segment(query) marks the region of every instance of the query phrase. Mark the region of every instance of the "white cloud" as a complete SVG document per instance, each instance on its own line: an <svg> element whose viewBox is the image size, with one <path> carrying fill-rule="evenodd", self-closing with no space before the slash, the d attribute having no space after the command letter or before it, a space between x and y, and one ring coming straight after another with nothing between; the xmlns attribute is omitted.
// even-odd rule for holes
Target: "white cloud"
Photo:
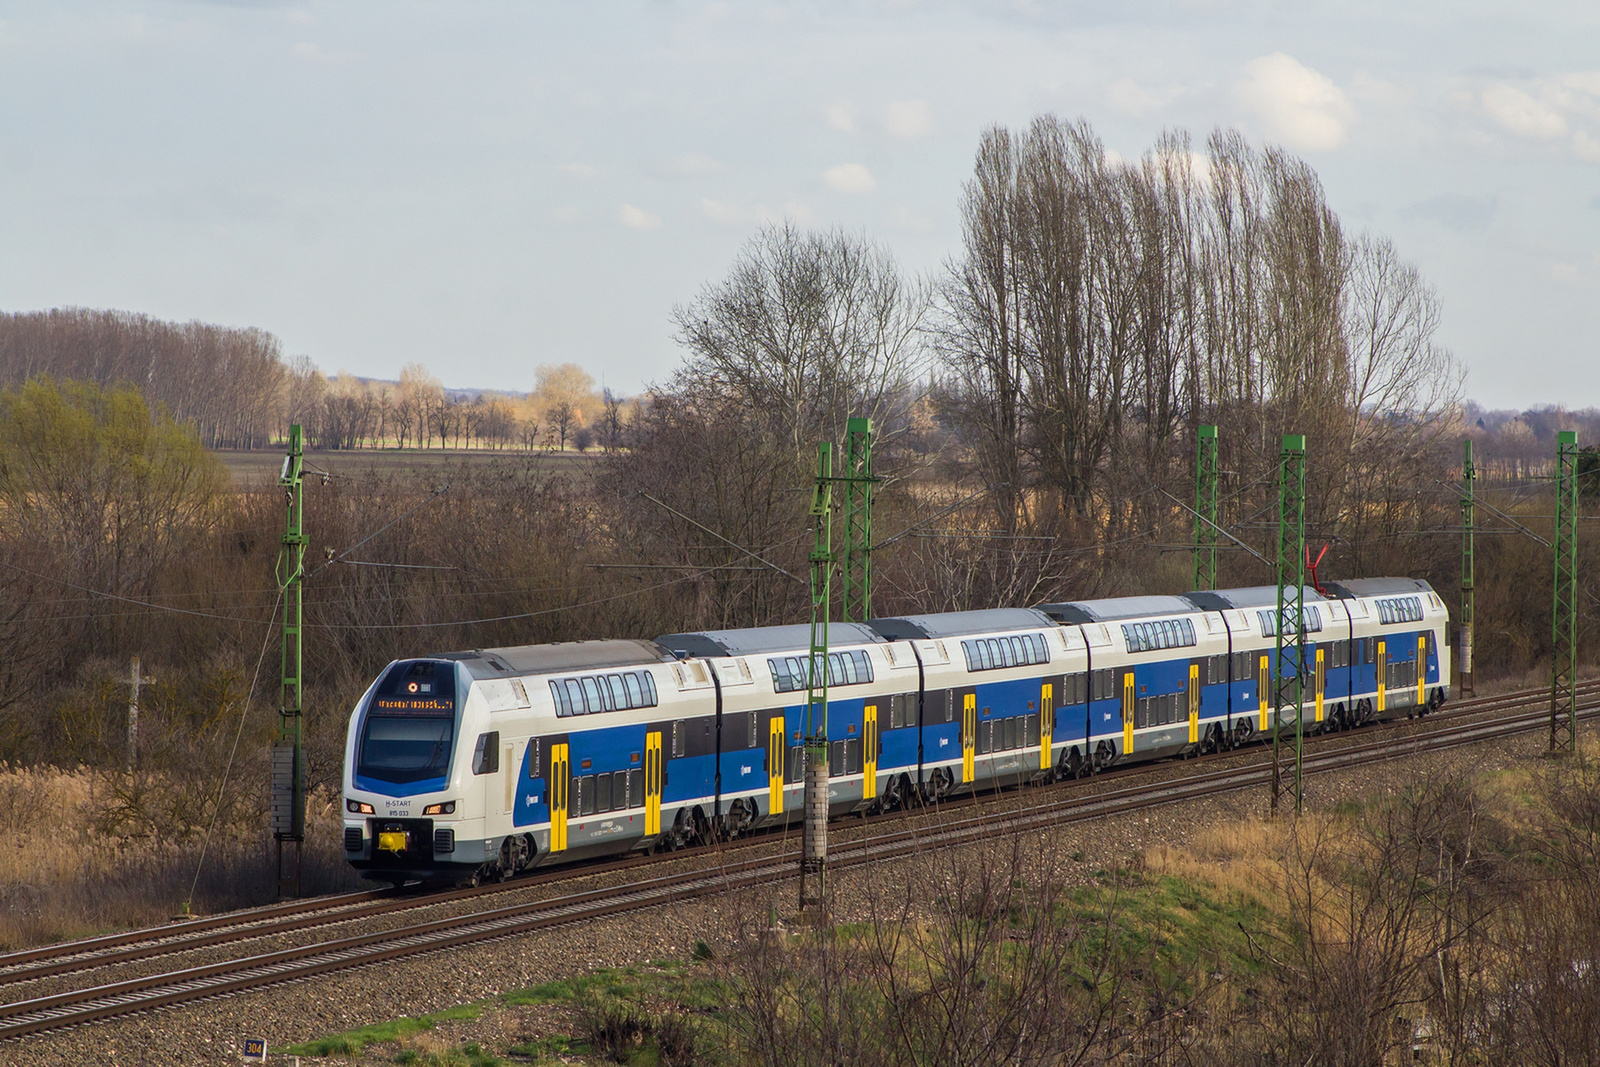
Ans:
<svg viewBox="0 0 1600 1067"><path fill-rule="evenodd" d="M934 128L926 100L911 100L909 101L891 101L885 109L884 126L891 135L905 139L911 139L924 136L932 132Z"/></svg>
<svg viewBox="0 0 1600 1067"><path fill-rule="evenodd" d="M1130 78L1124 77L1112 83L1107 89L1107 100L1113 110L1134 118L1141 118L1155 111L1171 100L1173 93L1164 98L1148 91Z"/></svg>
<svg viewBox="0 0 1600 1067"><path fill-rule="evenodd" d="M848 133L854 132L855 128L853 111L849 104L842 100L831 105L827 111L828 124L832 127Z"/></svg>
<svg viewBox="0 0 1600 1067"><path fill-rule="evenodd" d="M659 216L625 203L620 206L617 217L622 224L636 230L653 230L660 227L661 221Z"/></svg>
<svg viewBox="0 0 1600 1067"><path fill-rule="evenodd" d="M1568 128L1565 118L1550 104L1508 84L1498 83L1484 90L1480 98L1483 108L1494 121L1507 131L1520 136L1539 139L1549 139L1564 136Z"/></svg>
<svg viewBox="0 0 1600 1067"><path fill-rule="evenodd" d="M720 162L702 153L691 152L674 157L668 164L666 169L671 176L683 178L700 177L722 172L725 168Z"/></svg>
<svg viewBox="0 0 1600 1067"><path fill-rule="evenodd" d="M855 194L872 192L876 187L876 180L866 167L858 163L846 163L827 169L822 176L827 185L838 191Z"/></svg>
<svg viewBox="0 0 1600 1067"><path fill-rule="evenodd" d="M591 178L600 176L603 172L601 168L592 164L578 163L562 164L559 169L569 175L581 178Z"/></svg>
<svg viewBox="0 0 1600 1067"><path fill-rule="evenodd" d="M1600 163L1600 140L1586 131L1580 131L1573 135L1573 149L1578 156L1588 162Z"/></svg>
<svg viewBox="0 0 1600 1067"><path fill-rule="evenodd" d="M287 13L287 17L290 22L297 25L316 25L318 20L315 15L311 12L304 9L292 9Z"/></svg>
<svg viewBox="0 0 1600 1067"><path fill-rule="evenodd" d="M1359 117L1343 91L1329 78L1280 52L1253 60L1245 65L1245 79L1236 87L1239 99L1266 120L1273 133L1292 147L1313 151L1331 150L1344 144L1349 128Z"/></svg>

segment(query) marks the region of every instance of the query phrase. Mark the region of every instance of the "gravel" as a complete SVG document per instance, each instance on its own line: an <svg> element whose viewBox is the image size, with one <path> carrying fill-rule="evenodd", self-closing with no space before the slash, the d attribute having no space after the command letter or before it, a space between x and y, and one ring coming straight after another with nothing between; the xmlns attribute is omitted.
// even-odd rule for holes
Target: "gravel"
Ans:
<svg viewBox="0 0 1600 1067"><path fill-rule="evenodd" d="M782 911L793 911L792 882L735 902L713 898L677 904L669 917L658 910L436 953L338 975L0 1044L0 1064L79 1065L86 1063L200 1065L236 1063L243 1037L265 1037L274 1048L402 1016L418 1015L598 969L662 959L688 959L697 940L716 941L728 933L736 910L763 915L769 900ZM1097 871L1122 863L1151 845L1180 843L1209 820L1267 815L1268 796L1260 789L1208 798L1185 806L1163 806L1132 815L1066 825L1040 834L1040 851L1053 857L1056 876L1070 883L1089 881ZM1538 731L1439 753L1360 764L1307 778L1306 799L1312 811L1400 789L1428 775L1451 773L1485 774L1527 762L1545 753L1546 737ZM475 1021L439 1024L440 1039L453 1043L477 1041L494 1050L562 1025L560 1010L535 1007L491 1010ZM835 917L847 921L867 918L883 884L883 868L867 867L833 873ZM493 896L495 905L626 880L633 872L615 872ZM343 925L368 932L418 920L418 910ZM847 822L830 830L830 840L842 844L869 831ZM379 1045L354 1062L393 1063L394 1045ZM1193 764L1172 764L1155 769L1154 781L1186 775ZM228 957L238 944L192 954L195 962ZM1088 792L1128 786L1126 780L1084 783ZM482 898L453 906L457 912L487 903ZM704 860L663 860L663 868ZM1014 794L994 801L999 806L1018 803ZM257 943L264 952L278 939L266 938ZM897 869L894 881L903 882L907 872ZM450 905L427 910L450 914Z"/></svg>

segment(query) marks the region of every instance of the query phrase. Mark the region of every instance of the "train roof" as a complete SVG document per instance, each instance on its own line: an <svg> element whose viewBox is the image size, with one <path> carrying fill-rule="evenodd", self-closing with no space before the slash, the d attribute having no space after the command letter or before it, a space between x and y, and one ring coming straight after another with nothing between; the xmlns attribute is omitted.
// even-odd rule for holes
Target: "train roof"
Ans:
<svg viewBox="0 0 1600 1067"><path fill-rule="evenodd" d="M1277 608L1278 587L1274 585L1226 590L1198 591L1187 593L1185 598L1204 611L1215 611L1230 609ZM1310 586L1302 586L1303 603L1319 602L1329 599Z"/></svg>
<svg viewBox="0 0 1600 1067"><path fill-rule="evenodd" d="M508 674L545 673L575 670L586 670L669 662L674 659L671 653L654 642L645 640L618 639L614 640L591 640L475 650L440 654L427 658L459 661L474 677L496 677Z"/></svg>
<svg viewBox="0 0 1600 1067"><path fill-rule="evenodd" d="M1425 580L1407 577L1376 577L1325 583L1327 587L1336 598L1357 598L1433 591L1432 585Z"/></svg>
<svg viewBox="0 0 1600 1067"><path fill-rule="evenodd" d="M1030 630L1057 625L1047 614L1033 608L1003 608L873 619L867 624L888 640L928 639L963 636L972 634Z"/></svg>
<svg viewBox="0 0 1600 1067"><path fill-rule="evenodd" d="M810 649L811 629L808 623L789 625L662 635L655 643L679 656L726 657ZM828 627L828 647L881 643L883 638L867 625L852 623L830 623Z"/></svg>
<svg viewBox="0 0 1600 1067"><path fill-rule="evenodd" d="M1190 614L1197 610L1196 605L1183 597L1158 595L1098 599L1089 601L1042 604L1037 608L1058 623L1091 623L1179 614Z"/></svg>

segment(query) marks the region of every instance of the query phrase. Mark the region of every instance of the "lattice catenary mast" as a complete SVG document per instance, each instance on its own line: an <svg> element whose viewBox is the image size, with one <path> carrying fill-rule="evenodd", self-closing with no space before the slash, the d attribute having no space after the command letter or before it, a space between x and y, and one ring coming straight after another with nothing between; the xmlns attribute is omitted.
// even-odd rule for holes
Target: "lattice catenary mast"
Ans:
<svg viewBox="0 0 1600 1067"><path fill-rule="evenodd" d="M1550 750L1572 752L1576 747L1576 680L1578 533L1579 514L1577 465L1580 453L1576 431L1558 431L1557 452L1553 591L1553 650L1550 713Z"/></svg>
<svg viewBox="0 0 1600 1067"><path fill-rule="evenodd" d="M283 594L284 614L283 618L280 696L280 731L272 753L271 825L277 845L277 894L280 899L299 897L305 804L302 697L302 648L304 554L307 540L303 532L303 465L301 425L290 426L289 447L279 480L286 500L286 522L277 576Z"/></svg>
<svg viewBox="0 0 1600 1067"><path fill-rule="evenodd" d="M825 907L829 778L827 723L828 697L828 639L832 570L835 563L831 545L832 498L832 444L826 441L819 444L818 469L810 511L814 524L814 545L810 558L811 619L804 732L804 771L802 849L799 905L802 911L813 905L819 909Z"/></svg>
<svg viewBox="0 0 1600 1067"><path fill-rule="evenodd" d="M1276 569L1277 581L1276 644L1272 674L1273 696L1273 762L1271 812L1278 813L1283 787L1280 748L1284 709L1291 704L1295 710L1295 735L1293 789L1296 813L1300 812L1303 800L1303 692L1302 663L1305 644L1304 616L1305 548L1304 515L1305 493L1305 439L1303 435L1283 435L1279 474L1280 499ZM1289 644L1289 633L1293 633L1293 645Z"/></svg>
<svg viewBox="0 0 1600 1067"><path fill-rule="evenodd" d="M845 471L844 483L846 492L845 541L842 552L841 569L843 584L842 620L848 622L864 622L872 618L871 512L874 480L872 472L872 426L870 418L850 418L847 424Z"/></svg>
<svg viewBox="0 0 1600 1067"><path fill-rule="evenodd" d="M1473 442L1468 438L1464 443L1461 509L1463 533L1461 571L1461 598L1458 643L1459 695L1464 696L1473 694L1473 649L1475 601L1475 484L1477 476L1475 467Z"/></svg>

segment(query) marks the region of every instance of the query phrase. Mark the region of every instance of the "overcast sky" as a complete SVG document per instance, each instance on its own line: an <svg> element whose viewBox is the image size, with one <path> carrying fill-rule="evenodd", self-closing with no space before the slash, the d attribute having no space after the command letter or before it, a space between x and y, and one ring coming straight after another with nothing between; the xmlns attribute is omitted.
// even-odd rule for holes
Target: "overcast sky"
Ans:
<svg viewBox="0 0 1600 1067"><path fill-rule="evenodd" d="M1468 393L1489 407L1600 403L1600 3L1437 2L935 3L827 4L347 3L0 4L0 310L100 306L268 329L327 370L393 378L405 362L422 361L449 385L530 389L537 364L574 361L622 392L664 377L678 361L669 312L721 274L762 219L855 229L885 243L908 269L933 272L958 250L957 201L983 127L1024 124L1042 111L1090 121L1114 151L1134 158L1166 127L1238 126L1256 143L1278 141L1311 161L1347 226L1387 234L1441 293L1445 341L1469 367Z"/></svg>

